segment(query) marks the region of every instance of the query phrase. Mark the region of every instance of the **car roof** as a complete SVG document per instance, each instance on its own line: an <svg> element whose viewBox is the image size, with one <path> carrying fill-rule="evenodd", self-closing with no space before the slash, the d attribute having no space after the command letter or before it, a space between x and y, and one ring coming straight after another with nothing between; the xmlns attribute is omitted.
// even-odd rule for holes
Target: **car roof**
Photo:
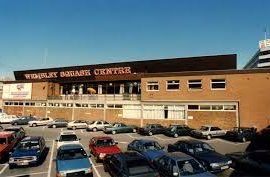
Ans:
<svg viewBox="0 0 270 177"><path fill-rule="evenodd" d="M145 157L138 153L139 152L133 151L125 151L127 152L122 152L118 154L116 154L126 161L135 160L145 160Z"/></svg>
<svg viewBox="0 0 270 177"><path fill-rule="evenodd" d="M75 135L77 134L73 131L64 131L60 132L60 135L74 135L75 133Z"/></svg>
<svg viewBox="0 0 270 177"><path fill-rule="evenodd" d="M182 160L187 160L192 159L194 158L182 152L171 152L169 153L164 154L166 155L166 156L171 158L172 159L177 160L175 161Z"/></svg>
<svg viewBox="0 0 270 177"><path fill-rule="evenodd" d="M82 145L80 144L63 144L65 145L61 145L59 148L59 150L65 150L80 149L84 149Z"/></svg>
<svg viewBox="0 0 270 177"><path fill-rule="evenodd" d="M97 137L93 137L93 139L98 140L105 140L106 138L106 140L110 139L114 139L112 137L108 136L95 136Z"/></svg>
<svg viewBox="0 0 270 177"><path fill-rule="evenodd" d="M197 144L205 143L205 142L193 139L188 139L184 140L180 140L176 142L181 142L192 145Z"/></svg>
<svg viewBox="0 0 270 177"><path fill-rule="evenodd" d="M15 133L12 131L3 131L1 132L0 133L0 138L7 137L8 136L10 136Z"/></svg>
<svg viewBox="0 0 270 177"><path fill-rule="evenodd" d="M154 140L144 139L137 139L137 141L141 142L143 144L151 142L158 142Z"/></svg>
<svg viewBox="0 0 270 177"><path fill-rule="evenodd" d="M28 141L38 141L43 137L39 136L28 136L24 138L23 139L21 142Z"/></svg>

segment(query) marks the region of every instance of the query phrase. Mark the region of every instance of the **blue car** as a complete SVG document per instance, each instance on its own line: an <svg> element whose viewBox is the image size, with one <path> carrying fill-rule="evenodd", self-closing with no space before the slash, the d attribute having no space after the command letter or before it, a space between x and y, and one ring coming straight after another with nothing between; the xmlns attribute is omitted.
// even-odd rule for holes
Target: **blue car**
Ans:
<svg viewBox="0 0 270 177"><path fill-rule="evenodd" d="M127 150L133 150L138 152L144 156L148 160L151 162L155 159L165 154L164 147L161 147L157 141L142 139L138 140L134 140L129 144L128 145Z"/></svg>
<svg viewBox="0 0 270 177"><path fill-rule="evenodd" d="M40 136L27 136L20 142L18 144L10 154L9 161L9 168L11 169L15 167L22 166L26 166L39 165L42 160L45 154L46 147L44 138Z"/></svg>
<svg viewBox="0 0 270 177"><path fill-rule="evenodd" d="M93 177L93 170L92 165L89 159L89 157L83 148L81 144L67 144L59 147L57 151L56 164L56 176L59 177L72 177L76 176L85 177Z"/></svg>

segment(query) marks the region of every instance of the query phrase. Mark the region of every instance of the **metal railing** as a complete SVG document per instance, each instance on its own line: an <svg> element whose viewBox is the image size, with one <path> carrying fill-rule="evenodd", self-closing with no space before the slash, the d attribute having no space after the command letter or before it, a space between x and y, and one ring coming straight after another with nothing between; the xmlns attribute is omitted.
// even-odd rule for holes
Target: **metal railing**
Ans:
<svg viewBox="0 0 270 177"><path fill-rule="evenodd" d="M86 100L84 101L88 100L107 101L113 101L130 100L137 101L141 100L141 95L139 94L94 94L92 95L88 94L82 95L68 95L52 96L48 96L48 100L83 100L81 101Z"/></svg>

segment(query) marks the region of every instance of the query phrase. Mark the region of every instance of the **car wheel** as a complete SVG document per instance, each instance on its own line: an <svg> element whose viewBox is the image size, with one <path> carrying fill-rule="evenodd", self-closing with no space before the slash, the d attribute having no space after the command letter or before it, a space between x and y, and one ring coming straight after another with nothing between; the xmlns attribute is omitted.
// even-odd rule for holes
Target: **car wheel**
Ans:
<svg viewBox="0 0 270 177"><path fill-rule="evenodd" d="M151 136L154 134L151 132L149 132L148 135Z"/></svg>
<svg viewBox="0 0 270 177"><path fill-rule="evenodd" d="M38 125L35 123L31 125L34 127L36 127Z"/></svg>
<svg viewBox="0 0 270 177"><path fill-rule="evenodd" d="M176 134L175 132L174 137L177 138L178 136L177 132Z"/></svg>
<svg viewBox="0 0 270 177"><path fill-rule="evenodd" d="M242 142L246 142L246 138L244 136L242 139Z"/></svg>
<svg viewBox="0 0 270 177"><path fill-rule="evenodd" d="M116 132L114 129L112 132L113 135L117 133Z"/></svg>
<svg viewBox="0 0 270 177"><path fill-rule="evenodd" d="M56 128L56 125L51 126L54 128Z"/></svg>
<svg viewBox="0 0 270 177"><path fill-rule="evenodd" d="M15 167L13 165L9 164L9 169L13 169Z"/></svg>
<svg viewBox="0 0 270 177"><path fill-rule="evenodd" d="M133 133L136 133L137 130L135 129L133 129Z"/></svg>
<svg viewBox="0 0 270 177"><path fill-rule="evenodd" d="M210 140L212 138L211 135L207 135L206 139L207 137L207 140Z"/></svg>
<svg viewBox="0 0 270 177"><path fill-rule="evenodd" d="M72 129L75 130L76 130L76 126L72 126Z"/></svg>
<svg viewBox="0 0 270 177"><path fill-rule="evenodd" d="M96 126L95 128L92 129L94 133L95 132L97 131L97 130Z"/></svg>

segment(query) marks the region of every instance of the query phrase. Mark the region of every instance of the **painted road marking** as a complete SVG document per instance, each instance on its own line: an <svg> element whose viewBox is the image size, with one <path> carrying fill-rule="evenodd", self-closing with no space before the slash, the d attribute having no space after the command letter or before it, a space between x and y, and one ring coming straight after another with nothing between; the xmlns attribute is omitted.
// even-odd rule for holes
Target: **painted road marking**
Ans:
<svg viewBox="0 0 270 177"><path fill-rule="evenodd" d="M47 174L47 172L35 172L37 173L23 174L18 175L6 176L7 177L16 177L27 176L31 175L29 176L34 175Z"/></svg>
<svg viewBox="0 0 270 177"><path fill-rule="evenodd" d="M119 142L117 143L125 144L129 144L129 142Z"/></svg>
<svg viewBox="0 0 270 177"><path fill-rule="evenodd" d="M233 142L221 139L213 139L219 141L230 144L235 145L243 145L248 143L250 142Z"/></svg>
<svg viewBox="0 0 270 177"><path fill-rule="evenodd" d="M129 134L126 134L133 139L136 139L136 137L134 137Z"/></svg>
<svg viewBox="0 0 270 177"><path fill-rule="evenodd" d="M62 127L60 131L62 132L64 129Z"/></svg>
<svg viewBox="0 0 270 177"><path fill-rule="evenodd" d="M52 157L53 159L54 147L55 143L53 140L53 143L51 153L49 166L48 170L48 174L47 177L50 177L51 175L51 169L53 160Z"/></svg>
<svg viewBox="0 0 270 177"><path fill-rule="evenodd" d="M94 166L94 164L90 158L89 159L90 161L94 170L95 171L97 176L100 177L101 177L101 176L97 169L96 170L96 166ZM49 177L49 176L48 175L48 177Z"/></svg>
<svg viewBox="0 0 270 177"><path fill-rule="evenodd" d="M7 164L3 164L4 166L0 172L0 176L2 174L9 165Z"/></svg>

